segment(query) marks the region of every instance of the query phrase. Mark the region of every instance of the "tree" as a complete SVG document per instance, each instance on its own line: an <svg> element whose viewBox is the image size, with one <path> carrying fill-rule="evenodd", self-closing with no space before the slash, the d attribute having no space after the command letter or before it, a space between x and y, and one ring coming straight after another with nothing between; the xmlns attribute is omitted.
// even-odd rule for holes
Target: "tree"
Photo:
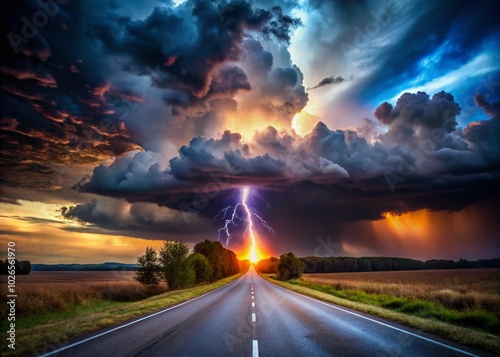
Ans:
<svg viewBox="0 0 500 357"><path fill-rule="evenodd" d="M204 255L194 252L189 256L190 263L195 272L195 283L198 284L204 282L208 282L212 279L213 269L208 260Z"/></svg>
<svg viewBox="0 0 500 357"><path fill-rule="evenodd" d="M239 273L240 269L238 260L234 252L224 248L220 242L206 240L196 244L193 249L195 252L205 256L208 260L213 269L212 277L211 280L214 281Z"/></svg>
<svg viewBox="0 0 500 357"><path fill-rule="evenodd" d="M269 258L260 260L256 265L257 270L262 273L267 274L276 274L278 270L278 266L280 261L280 259L275 257L271 257Z"/></svg>
<svg viewBox="0 0 500 357"><path fill-rule="evenodd" d="M28 260L18 261L19 266L19 270L18 274L25 275L29 275L31 271L32 267L31 262Z"/></svg>
<svg viewBox="0 0 500 357"><path fill-rule="evenodd" d="M166 282L170 290L174 290L186 287L193 284L195 280L195 272L189 260L189 248L187 244L179 241L165 241L159 252L159 259L162 277Z"/></svg>
<svg viewBox="0 0 500 357"><path fill-rule="evenodd" d="M147 247L144 255L140 256L137 260L138 268L135 274L134 279L146 287L150 293L154 293L157 289L160 282L160 278L158 262L158 257L157 253L153 248Z"/></svg>
<svg viewBox="0 0 500 357"><path fill-rule="evenodd" d="M305 267L301 260L295 256L292 252L290 252L280 256L280 262L278 265L278 270L277 275L278 279L283 280L287 280L300 278L304 271Z"/></svg>
<svg viewBox="0 0 500 357"><path fill-rule="evenodd" d="M15 274L18 275L26 275L30 274L32 267L31 262L28 260L19 261L16 259L14 259L14 264L13 268L15 268ZM0 260L0 275L9 275L8 272L11 267L12 269L12 266L9 261L8 259L4 260Z"/></svg>
<svg viewBox="0 0 500 357"><path fill-rule="evenodd" d="M358 258L357 263L358 267L358 271L366 272L371 271L372 271L372 262L370 259L366 258Z"/></svg>
<svg viewBox="0 0 500 357"><path fill-rule="evenodd" d="M244 260L239 260L239 268L240 272L244 272L248 270L248 269L251 264L250 260L248 259L242 259Z"/></svg>
<svg viewBox="0 0 500 357"><path fill-rule="evenodd" d="M343 257L343 271L346 272L354 272L358 271L357 259L356 258L348 257Z"/></svg>

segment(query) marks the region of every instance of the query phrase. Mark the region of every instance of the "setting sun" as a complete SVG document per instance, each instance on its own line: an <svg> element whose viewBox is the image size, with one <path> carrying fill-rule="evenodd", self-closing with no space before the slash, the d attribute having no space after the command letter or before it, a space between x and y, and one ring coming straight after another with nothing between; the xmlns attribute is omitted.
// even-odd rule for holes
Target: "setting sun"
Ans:
<svg viewBox="0 0 500 357"><path fill-rule="evenodd" d="M258 245L253 246L251 245L250 247L246 248L246 250L240 254L238 254L239 259L242 260L249 260L252 264L256 263L261 260L267 258L267 256L260 252L260 251L257 246Z"/></svg>

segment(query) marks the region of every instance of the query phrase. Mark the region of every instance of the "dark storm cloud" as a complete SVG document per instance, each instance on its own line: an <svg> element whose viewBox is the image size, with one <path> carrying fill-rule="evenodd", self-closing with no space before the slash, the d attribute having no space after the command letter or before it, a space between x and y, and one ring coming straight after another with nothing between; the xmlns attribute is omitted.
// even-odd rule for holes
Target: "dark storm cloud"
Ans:
<svg viewBox="0 0 500 357"><path fill-rule="evenodd" d="M140 19L125 15L129 6L134 7L134 3L120 5L106 1L72 2L44 11L36 1L7 1L8 11L2 11L2 43L0 103L2 109L0 136L2 140L0 182L9 185L48 190L60 189L61 185L60 167L91 165L140 147L153 146L169 135L175 140L184 135L203 134L210 128L217 129L222 121L219 111L237 108L232 97L239 91L248 91L252 89L245 72L235 63L241 55L243 38L250 33L287 43L290 39L289 32L299 25L299 20L289 17L278 6L266 10L254 8L246 1L236 2L221 20L219 13L225 3L208 1L189 1L180 6L159 6ZM136 92L138 78L130 75L147 76L161 94L150 93L148 99L142 96L148 90L143 86ZM47 17L46 23L39 25L34 15ZM139 105L145 103L155 112L147 112ZM284 101L282 111L294 105ZM170 134L180 129L188 134ZM291 82L297 83L299 79L292 77ZM283 80L286 87L290 81Z"/></svg>
<svg viewBox="0 0 500 357"><path fill-rule="evenodd" d="M261 9L243 1L233 3L202 1L188 1L176 7L160 7L152 11L150 15L139 19L121 16L111 8L105 9L102 16L91 19L92 37L101 43L106 57L113 57L118 79L122 73L134 83L139 81L147 95L148 103L137 108L131 118L124 119L133 137L146 150L161 151L168 147L178 147L198 135L212 136L225 130L225 123L228 117L247 115L249 109L234 100L236 96L250 96L257 99L251 103L254 108L269 108L269 115L288 115L287 120L303 107L307 99L299 104L296 98L300 96L300 84L298 78L293 89L288 87L275 89L281 94L268 98L263 97L262 86L253 86L254 73L249 73L241 65L241 57L249 53L243 43L253 38L256 43L268 41L285 45L287 40L283 35L298 25L298 20L289 18L280 8ZM262 68L264 75L273 68ZM269 53L271 64L274 57ZM141 78L148 78L144 83Z"/></svg>
<svg viewBox="0 0 500 357"><path fill-rule="evenodd" d="M499 117L500 119L500 101L492 103L489 103L486 99L484 95L479 94L475 96L475 102L478 107L482 109L485 113L489 115L493 118L498 120Z"/></svg>
<svg viewBox="0 0 500 357"><path fill-rule="evenodd" d="M461 110L460 106L456 103L454 97L449 93L442 91L430 97L425 92L419 92L415 94L407 93L403 94L398 100L394 109L391 104L385 102L375 110L375 116L384 124L389 125L389 130L383 136L383 142L403 145L412 148L412 144L416 144L420 141L431 138L431 136L440 136L439 142L434 139L433 146L439 145L451 148L458 147L463 149L468 146L462 142L456 142L450 134L456 130L457 126L456 117L460 114Z"/></svg>
<svg viewBox="0 0 500 357"><path fill-rule="evenodd" d="M309 90L317 89L317 88L329 85L341 83L345 80L343 77L339 76L337 77L331 76L323 79L316 85L306 89Z"/></svg>
<svg viewBox="0 0 500 357"><path fill-rule="evenodd" d="M81 191L124 198L130 201L145 201L176 208L180 201L192 198L194 191L213 181L215 176L221 183L219 190L228 190L246 185L254 185L272 193L280 203L279 192L288 197L295 190L303 193L297 195L298 204L303 199L315 205L314 216L324 212L339 211L336 220L379 219L385 211L406 212L425 208L439 210L445 209L458 210L488 195L497 195L498 191L493 184L499 175L498 156L484 151L481 143L490 139L478 127L493 125L497 119L493 118L467 128L464 135L454 132L456 115L461 111L449 93L441 92L430 98L424 93L402 95L396 107L385 110L385 115L392 118L387 133L380 135L378 142L370 143L353 131L332 130L322 123L318 123L311 133L302 138L271 127L257 134L250 146L242 142L239 134L227 132L219 139L194 138L189 145L181 147L178 156L162 167L153 153L145 152L117 159L111 166L97 166L91 178L78 185ZM305 199L307 189L319 194Z"/></svg>
<svg viewBox="0 0 500 357"><path fill-rule="evenodd" d="M197 97L192 93L183 89L167 89L163 91L163 98L166 104L172 106L174 111L182 108L187 115L193 115L199 118L206 114L216 111L217 104L222 100L230 101L239 90L248 91L252 89L245 72L239 67L233 64L221 66L217 69L213 70L208 91L201 97Z"/></svg>
<svg viewBox="0 0 500 357"><path fill-rule="evenodd" d="M298 20L285 15L280 8L274 8L270 11L255 9L246 1L231 3L231 10L226 12L222 21L219 15L219 9L227 4L208 1L190 1L180 8L173 9L164 7L155 8L146 20L133 20L128 17L119 17L107 13L94 28L95 36L100 39L109 53L124 57L126 68L145 76L153 68L158 70L158 76L154 78L156 85L165 88L183 88L189 90L196 97L203 97L209 89L212 72L217 66L225 62L238 60L241 51L240 45L246 31L252 30L269 35L286 42L290 39L289 32L299 24Z"/></svg>
<svg viewBox="0 0 500 357"><path fill-rule="evenodd" d="M192 139L189 145L182 146L179 150L179 156L170 160L166 170L164 164L159 163L160 157L152 152L139 152L133 155L117 158L114 163L109 166L101 165L95 168L92 177L88 180L84 180L76 186L83 192L97 192L102 195L124 198L132 202L139 201L152 202L167 206L173 202L177 202L177 197L171 196L188 194L199 185L211 182L215 178L219 181L238 181L249 180L255 183L279 179L288 180L285 176L285 163L266 154L262 155L249 156L249 149L247 144L242 143L240 134L227 131L217 140L198 137ZM128 191L130 195L123 195L123 190ZM149 193L144 192L147 186Z"/></svg>
<svg viewBox="0 0 500 357"><path fill-rule="evenodd" d="M477 151L479 151L484 158L497 163L496 168L500 167L500 118L500 101L492 103L487 102L483 95L479 95L475 97L477 105L484 110L491 117L490 120L475 122L468 125L464 130L463 135L464 139L469 141Z"/></svg>
<svg viewBox="0 0 500 357"><path fill-rule="evenodd" d="M246 75L244 71L240 68L236 66L228 66L222 68L219 72L217 77L214 78L211 83L210 89L214 94L221 93L230 93L234 94L239 90L250 90L251 88Z"/></svg>
<svg viewBox="0 0 500 357"><path fill-rule="evenodd" d="M308 97L303 86L303 76L299 68L290 62L286 66L280 67L273 66L274 59L271 53L264 50L260 40L248 36L236 45L240 67L234 64L224 65L217 65L209 74L209 83L201 96L187 89L167 89L164 96L165 102L173 107L173 113L179 115L180 122L177 127L182 126L183 132L195 135L212 135L216 132L215 128L224 129L225 112L235 112L227 115L246 115L250 112L258 111L264 115L278 119L289 126L294 115L304 108L308 101ZM287 19L280 11L278 18L286 22L282 25L289 31L289 27L286 23ZM238 92L245 92L245 96L240 96L237 102L233 100L234 95ZM265 37L269 34L264 27L259 33ZM272 8L271 12L276 14L277 9ZM169 81L159 86L170 85Z"/></svg>
<svg viewBox="0 0 500 357"><path fill-rule="evenodd" d="M111 103L117 100L133 101L138 99L110 86L103 77L103 66L99 61L100 55L92 42L87 39L80 17L69 4L58 9L51 8L50 16L41 10L40 5L32 1L10 1L5 4L9 11L2 11L1 29L3 34L0 46L3 54L0 66L1 85L0 92L0 103L2 110L0 121L0 137L2 141L0 181L9 185L48 190L60 188L61 177L58 172L61 165L75 166L93 164L110 157L114 157L137 147L130 139L126 129L116 112L120 109ZM43 26L33 17L39 12L48 19ZM22 41L11 35L24 36ZM31 37L26 34L36 34Z"/></svg>
<svg viewBox="0 0 500 357"><path fill-rule="evenodd" d="M60 212L61 217L77 221L90 226L85 227L82 231L86 231L99 228L110 230L118 234L122 231L126 231L145 234L152 233L160 233L172 235L185 236L197 235L205 233L210 224L189 213L176 211L165 208L160 208L156 205L144 203L127 204L126 202L105 198L96 198L87 203L68 207L63 207ZM192 223L188 226L184 223L187 218Z"/></svg>

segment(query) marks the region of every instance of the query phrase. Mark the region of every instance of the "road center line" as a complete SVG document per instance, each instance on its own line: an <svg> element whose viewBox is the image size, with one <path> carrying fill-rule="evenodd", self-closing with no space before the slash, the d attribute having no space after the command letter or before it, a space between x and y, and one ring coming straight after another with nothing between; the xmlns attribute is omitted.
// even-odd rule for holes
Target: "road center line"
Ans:
<svg viewBox="0 0 500 357"><path fill-rule="evenodd" d="M258 342L257 340L253 340L252 357L258 357L259 355L258 346Z"/></svg>
<svg viewBox="0 0 500 357"><path fill-rule="evenodd" d="M255 307L255 303L253 301L252 303L252 307Z"/></svg>
<svg viewBox="0 0 500 357"><path fill-rule="evenodd" d="M252 322L256 322L256 317L255 313L252 313Z"/></svg>

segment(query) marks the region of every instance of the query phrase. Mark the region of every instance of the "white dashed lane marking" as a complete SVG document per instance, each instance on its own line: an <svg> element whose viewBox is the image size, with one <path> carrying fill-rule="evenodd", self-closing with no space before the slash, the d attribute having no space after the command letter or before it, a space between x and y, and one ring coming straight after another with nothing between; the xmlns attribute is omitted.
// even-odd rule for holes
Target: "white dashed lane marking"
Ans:
<svg viewBox="0 0 500 357"><path fill-rule="evenodd" d="M252 357L257 357L259 356L258 347L258 342L257 340L253 340Z"/></svg>
<svg viewBox="0 0 500 357"><path fill-rule="evenodd" d="M252 345L252 357L257 357L259 356L258 345L258 340L256 339L256 332L255 330L256 326L254 326L254 330L253 334L254 340L253 338ZM251 294L252 302L251 304L252 308L255 308L255 304L253 300L255 299L254 296L254 287L252 282L251 289ZM251 319L255 324L256 320L256 315L257 314L253 313L251 315Z"/></svg>

